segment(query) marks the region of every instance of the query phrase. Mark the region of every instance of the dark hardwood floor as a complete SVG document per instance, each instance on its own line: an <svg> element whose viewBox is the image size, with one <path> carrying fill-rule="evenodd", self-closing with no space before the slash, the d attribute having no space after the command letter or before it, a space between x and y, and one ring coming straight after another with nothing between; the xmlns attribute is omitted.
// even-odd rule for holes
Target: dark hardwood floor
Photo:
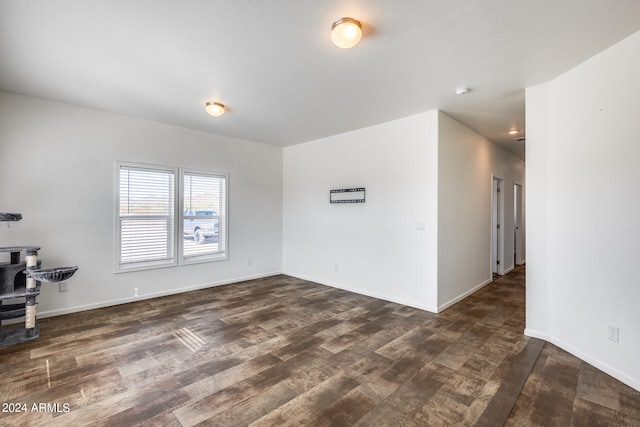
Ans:
<svg viewBox="0 0 640 427"><path fill-rule="evenodd" d="M181 426L204 425L235 426L332 426L545 425L640 425L640 394L556 347L524 336L524 268L519 268L438 315L285 276L278 276L41 320L41 338L37 341L0 350L2 410L0 425L94 426Z"/></svg>

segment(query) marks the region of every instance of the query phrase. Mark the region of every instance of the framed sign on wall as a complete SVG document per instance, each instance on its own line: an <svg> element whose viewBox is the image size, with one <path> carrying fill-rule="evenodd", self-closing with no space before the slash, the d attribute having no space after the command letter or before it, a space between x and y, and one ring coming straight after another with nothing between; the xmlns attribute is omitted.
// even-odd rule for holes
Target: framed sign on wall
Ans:
<svg viewBox="0 0 640 427"><path fill-rule="evenodd" d="M365 203L365 188L351 188L349 189L340 189L330 190L330 203Z"/></svg>

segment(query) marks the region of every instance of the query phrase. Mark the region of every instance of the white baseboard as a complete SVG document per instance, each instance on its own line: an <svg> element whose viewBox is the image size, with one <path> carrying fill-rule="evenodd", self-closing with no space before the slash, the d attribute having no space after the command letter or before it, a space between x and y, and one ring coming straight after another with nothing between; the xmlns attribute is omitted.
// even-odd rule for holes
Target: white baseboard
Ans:
<svg viewBox="0 0 640 427"><path fill-rule="evenodd" d="M438 313L458 302L482 288L492 282L492 279L488 279L472 289L440 306L436 307L418 304L414 301L410 301L380 293L366 291L361 289L350 287L345 285L316 278L293 272L284 271L283 274L305 280L363 295L369 296L375 298L400 304L434 313Z"/></svg>
<svg viewBox="0 0 640 427"><path fill-rule="evenodd" d="M213 287L239 282L278 275L283 273L279 272L272 272L255 275L245 276L208 283L195 285L183 288L179 288L140 295L134 297L130 297L77 306L39 312L37 313L38 318L44 318L56 316L94 309L112 306L154 298ZM19 323L24 321L19 319L12 319L17 321L12 323Z"/></svg>
<svg viewBox="0 0 640 427"><path fill-rule="evenodd" d="M331 282L292 272L283 272L282 274L301 279L313 282L327 286L379 299L415 308L433 313L437 313L438 312L436 307L418 304L414 301L410 301L384 294L381 294L347 286L337 283Z"/></svg>
<svg viewBox="0 0 640 427"><path fill-rule="evenodd" d="M546 334L539 331L528 328L525 328L524 333L525 336L541 339L542 340L551 342L549 335Z"/></svg>
<svg viewBox="0 0 640 427"><path fill-rule="evenodd" d="M514 270L514 266L511 266L511 267L505 270L502 275L505 275L509 273Z"/></svg>
<svg viewBox="0 0 640 427"><path fill-rule="evenodd" d="M492 279L488 279L476 286L470 290L452 299L445 303L438 306L438 311L436 312L441 312L460 301L472 294L476 292L487 285L492 282Z"/></svg>
<svg viewBox="0 0 640 427"><path fill-rule="evenodd" d="M549 342L564 350L582 360L622 382L640 392L640 380L629 376L615 368L600 360L595 358L565 342L557 338L541 332L539 331L526 328L524 334L528 336L541 339Z"/></svg>

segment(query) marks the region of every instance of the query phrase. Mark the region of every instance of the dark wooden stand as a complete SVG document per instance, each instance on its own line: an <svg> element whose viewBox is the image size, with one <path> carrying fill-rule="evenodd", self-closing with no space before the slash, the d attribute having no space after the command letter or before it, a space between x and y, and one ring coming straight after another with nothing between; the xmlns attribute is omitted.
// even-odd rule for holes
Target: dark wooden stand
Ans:
<svg viewBox="0 0 640 427"><path fill-rule="evenodd" d="M34 340L39 337L39 326L34 314L29 316L27 310L35 310L36 298L40 292L41 283L37 280L34 286L27 283L29 279L24 270L39 268L41 261L37 260L33 266L27 266L27 260L21 260L21 254L26 253L27 257L32 257L32 262L40 247L8 247L0 248L0 252L10 252L10 263L0 263L0 348L23 342ZM14 327L3 329L2 325L3 321L21 317L25 317L25 327ZM4 304L5 300L24 298L24 302L18 303Z"/></svg>

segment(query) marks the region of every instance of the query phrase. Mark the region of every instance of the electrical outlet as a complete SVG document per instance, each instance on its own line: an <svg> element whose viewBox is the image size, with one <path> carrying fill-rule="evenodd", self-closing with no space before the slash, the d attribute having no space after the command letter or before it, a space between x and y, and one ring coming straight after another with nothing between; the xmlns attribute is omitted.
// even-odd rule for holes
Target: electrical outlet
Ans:
<svg viewBox="0 0 640 427"><path fill-rule="evenodd" d="M620 342L619 341L619 328L615 326L609 324L608 329L608 339L616 343Z"/></svg>
<svg viewBox="0 0 640 427"><path fill-rule="evenodd" d="M339 266L340 265L336 264L334 266L334 271L337 272L339 271Z"/></svg>
<svg viewBox="0 0 640 427"><path fill-rule="evenodd" d="M251 266L252 264L252 258L248 258L247 263L247 265Z"/></svg>
<svg viewBox="0 0 640 427"><path fill-rule="evenodd" d="M59 292L64 292L68 291L68 283L64 281L60 282L59 283Z"/></svg>

